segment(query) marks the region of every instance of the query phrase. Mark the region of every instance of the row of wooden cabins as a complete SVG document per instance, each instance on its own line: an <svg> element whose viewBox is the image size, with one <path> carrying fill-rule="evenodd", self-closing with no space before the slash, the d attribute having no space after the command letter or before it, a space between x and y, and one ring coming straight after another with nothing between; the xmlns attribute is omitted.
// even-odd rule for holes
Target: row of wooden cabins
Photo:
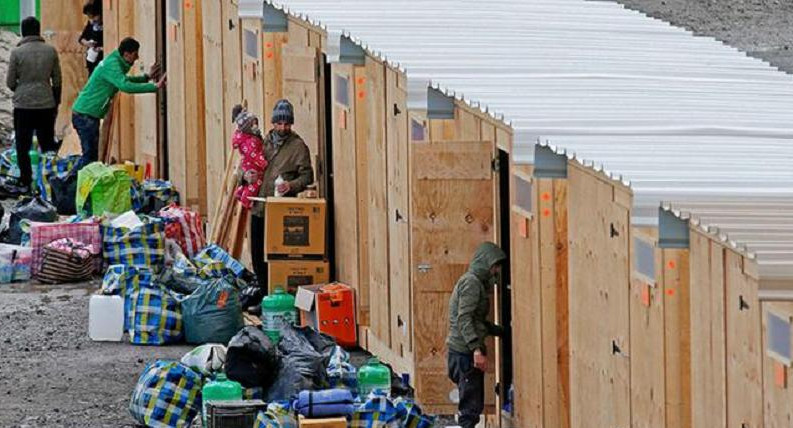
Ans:
<svg viewBox="0 0 793 428"><path fill-rule="evenodd" d="M637 426L656 427L733 427L788 426L793 407L786 379L790 369L791 217L790 132L782 111L791 78L724 46L608 3L573 0L530 2L504 0L490 4L445 0L432 3L356 1L167 0L105 0L106 46L129 34L141 41L143 62L164 61L169 75L168 89L156 96L118 96L110 138L117 159L152 164L157 175L169 177L186 196L186 203L208 215L208 228L222 193L220 180L230 160L231 106L241 102L266 121L274 101L286 96L296 107L296 128L311 148L319 189L332 208L331 260L334 278L356 287L360 344L411 377L419 400L428 411L451 414L455 409L445 365L448 296L479 241L492 240L509 249L510 271L494 292L494 318L511 328L511 337L492 345L502 362L488 373L489 423L529 427ZM72 42L81 27L79 1L42 2L42 20L75 72L83 59ZM502 419L500 410L513 384L512 414Z"/></svg>

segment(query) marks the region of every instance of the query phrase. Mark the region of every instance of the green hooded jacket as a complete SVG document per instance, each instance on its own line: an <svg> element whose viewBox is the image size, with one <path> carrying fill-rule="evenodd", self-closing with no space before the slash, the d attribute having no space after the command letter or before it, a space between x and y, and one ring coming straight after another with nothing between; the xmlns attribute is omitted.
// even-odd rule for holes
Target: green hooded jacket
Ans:
<svg viewBox="0 0 793 428"><path fill-rule="evenodd" d="M485 339L487 335L500 335L502 328L493 324L487 320L489 309L488 287L495 283L496 277L490 273L490 267L506 260L506 255L497 245L491 242L483 242L477 249L467 271L457 282L450 299L449 308L449 332L446 342L450 350L461 353L470 353L478 348L486 354Z"/></svg>
<svg viewBox="0 0 793 428"><path fill-rule="evenodd" d="M108 111L111 100L119 90L126 93L149 93L158 91L157 85L153 83L148 83L149 77L145 75L135 76L127 76L132 64L127 63L117 49L102 60L91 75L87 83L79 94L72 108L74 112L89 116L98 119L103 119Z"/></svg>

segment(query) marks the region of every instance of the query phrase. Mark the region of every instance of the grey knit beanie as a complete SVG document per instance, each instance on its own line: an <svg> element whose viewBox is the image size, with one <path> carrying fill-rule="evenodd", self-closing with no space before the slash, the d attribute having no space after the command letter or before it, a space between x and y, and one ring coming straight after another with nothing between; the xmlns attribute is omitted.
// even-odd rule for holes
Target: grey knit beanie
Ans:
<svg viewBox="0 0 793 428"><path fill-rule="evenodd" d="M252 130L254 123L257 119L255 115L251 113L246 110L242 110L236 117L235 122L239 131L243 133L250 134L255 134Z"/></svg>
<svg viewBox="0 0 793 428"><path fill-rule="evenodd" d="M272 114L271 123L284 122L290 124L294 124L294 116L293 107L289 101L285 99L280 99L282 100L277 101L273 110Z"/></svg>
<svg viewBox="0 0 793 428"><path fill-rule="evenodd" d="M236 122L237 117L241 112L245 110L245 109L241 104L237 104L233 107L231 115L232 122Z"/></svg>

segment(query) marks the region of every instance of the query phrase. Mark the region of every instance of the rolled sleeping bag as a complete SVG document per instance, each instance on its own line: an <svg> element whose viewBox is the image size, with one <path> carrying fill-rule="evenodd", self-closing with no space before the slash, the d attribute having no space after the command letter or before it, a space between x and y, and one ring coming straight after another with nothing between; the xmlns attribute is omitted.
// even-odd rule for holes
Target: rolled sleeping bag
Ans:
<svg viewBox="0 0 793 428"><path fill-rule="evenodd" d="M292 404L294 409L300 414L307 418L322 417L347 416L354 414L354 401L351 391L344 389L327 389L329 390L313 391L304 390L300 392L294 400Z"/></svg>

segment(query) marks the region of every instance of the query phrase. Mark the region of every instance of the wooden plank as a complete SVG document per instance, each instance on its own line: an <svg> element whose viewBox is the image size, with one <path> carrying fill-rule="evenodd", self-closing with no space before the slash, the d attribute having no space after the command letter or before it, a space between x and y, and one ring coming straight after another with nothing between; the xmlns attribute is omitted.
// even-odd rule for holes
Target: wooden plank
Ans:
<svg viewBox="0 0 793 428"><path fill-rule="evenodd" d="M290 44L294 46L309 46L309 29L305 27L303 22L299 20L289 16L288 31L288 39Z"/></svg>
<svg viewBox="0 0 793 428"><path fill-rule="evenodd" d="M550 238L541 230L543 242L547 236L553 245L540 255L549 258L548 262L554 264L553 275L549 280L550 288L543 288L543 324L545 334L553 326L554 334L548 336L547 344L551 350L548 359L543 358L544 364L548 364L545 369L552 374L553 383L544 375L545 385L552 385L548 398L555 396L555 411L546 407L546 426L550 426L547 421L550 412L554 411L555 427L570 427L569 336L568 232L567 180L555 178L552 182L552 200L549 204L553 214L551 219L545 218L544 213L540 212L541 222L550 223ZM547 202L541 193L539 206Z"/></svg>
<svg viewBox="0 0 793 428"><path fill-rule="evenodd" d="M666 388L665 394L666 406L666 427L671 428L689 428L691 424L691 338L689 268L689 249L664 249L663 254L663 273L664 325Z"/></svg>
<svg viewBox="0 0 793 428"><path fill-rule="evenodd" d="M653 248L656 277L648 278L636 274L635 262L632 262L633 274L631 280L630 313L630 354L631 358L630 371L631 399L630 406L632 426L666 427L665 378L665 353L658 351L663 349L665 344L664 331L665 320L663 290L658 284L663 282L661 275L662 253L656 246L657 238L642 236L642 232L634 229L633 233L634 239L630 240L631 252L631 261L636 259L635 238L640 239Z"/></svg>
<svg viewBox="0 0 793 428"><path fill-rule="evenodd" d="M433 119L429 120L429 140L437 142L458 140L461 139L457 137L456 122L454 119Z"/></svg>
<svg viewBox="0 0 793 428"><path fill-rule="evenodd" d="M366 302L358 308L359 319L369 320L370 271L369 248L369 196L370 192L368 151L371 137L375 137L382 128L377 128L377 117L383 115L383 110L370 112L367 96L366 67L356 66L353 71L353 76L355 99L355 161L358 228L357 256L358 260L358 288L359 302ZM383 325L387 328L389 319L387 311L376 315L383 322L371 322L373 327L377 332L379 326ZM371 117L372 113L376 117Z"/></svg>
<svg viewBox="0 0 793 428"><path fill-rule="evenodd" d="M771 311L775 314L789 317L793 316L793 303L785 302L764 302L762 319L763 329L762 361L763 373L764 427L773 428L784 428L789 427L793 418L793 389L790 384L791 375L793 375L793 369L780 363L767 355L764 351L769 348L766 311ZM782 385L778 385L777 370L781 371L784 381Z"/></svg>
<svg viewBox="0 0 793 428"><path fill-rule="evenodd" d="M404 74L388 68L385 73L385 94L386 162L389 263L389 271L390 341L392 348L404 354L413 350L413 331L415 323L413 303L414 293L411 277L411 241L409 220L412 216L410 175L412 171L408 139L407 93Z"/></svg>
<svg viewBox="0 0 793 428"><path fill-rule="evenodd" d="M516 426L534 427L543 425L543 352L538 352L542 347L541 288L537 285L539 281L538 221L536 216L531 220L512 210L511 215L512 219L511 278L512 293L513 367L514 401L513 405L516 419ZM522 236L519 232L524 222L529 222L527 236ZM536 189L532 194L532 206L538 206ZM513 185L511 192L515 193ZM516 170L513 166L513 175Z"/></svg>
<svg viewBox="0 0 793 428"><path fill-rule="evenodd" d="M724 262L723 248L712 248L710 240L705 236L693 230L690 237L691 282L690 286L691 314L691 383L692 427L726 427L726 360L725 339L723 262Z"/></svg>
<svg viewBox="0 0 793 428"><path fill-rule="evenodd" d="M473 140L469 146L464 142L453 142L456 146L454 151L433 150L425 152L423 157L416 158L414 168L415 179L422 180L489 180L492 176L492 158L486 155L493 152L493 147L486 147Z"/></svg>
<svg viewBox="0 0 793 428"><path fill-rule="evenodd" d="M467 110L462 102L455 100L455 133L456 139L463 140L476 140L480 138L481 119Z"/></svg>
<svg viewBox="0 0 793 428"><path fill-rule="evenodd" d="M559 389L559 382L557 344L557 295L556 273L557 275L555 223L553 180L543 179L538 179L534 181L540 196L537 202L538 243L539 261L539 278L540 299L539 303L541 310L542 324L542 343L540 348L542 356L543 370L542 380L544 403L543 407L544 421L545 426L560 426Z"/></svg>
<svg viewBox="0 0 793 428"><path fill-rule="evenodd" d="M758 286L756 281L743 273L743 256L731 250L726 252L725 266L726 310L727 390L727 427L761 427L763 422L761 312L757 294Z"/></svg>
<svg viewBox="0 0 793 428"><path fill-rule="evenodd" d="M187 162L185 154L187 148L185 130L187 121L185 108L186 74L184 59L185 51L184 28L183 19L173 20L177 17L183 18L181 3L166 2L166 60L169 83L166 87L167 104L168 156L169 179L180 192L187 198ZM179 10L170 10L175 6L179 6Z"/></svg>
<svg viewBox="0 0 793 428"><path fill-rule="evenodd" d="M242 64L242 87L243 103L249 111L262 118L262 123L269 123L262 114L264 111L264 74L262 57L263 51L262 45L267 43L267 38L269 34L265 34L263 41L260 33L261 21L254 19L240 19L242 28L241 32Z"/></svg>
<svg viewBox="0 0 793 428"><path fill-rule="evenodd" d="M358 310L369 312L370 326L382 337L390 337L391 314L390 310L388 226L389 222L387 191L387 164L385 140L385 70L383 65L367 57L364 75L356 78L356 85L364 85L365 99L360 102L361 109L366 109L366 124L367 164L364 168L359 161L359 174L366 173L365 177L359 176L359 180L363 179L368 182L367 194L363 195L368 208L367 223L368 285L368 289L360 291L368 293L361 300L365 306ZM377 309L370 312L370 307ZM360 129L361 123L357 122Z"/></svg>
<svg viewBox="0 0 793 428"><path fill-rule="evenodd" d="M230 140L225 138L224 125L228 120L228 114L224 108L224 72L223 61L212 60L216 58L223 58L223 5L229 0L224 0L216 2L204 2L202 13L203 52L208 60L203 62L205 80L204 84L205 104L205 126L204 131L206 146L206 174L202 179L206 180L206 196L209 209L207 221L210 226L214 225L214 208L222 197L221 192L222 182L217 178L222 176L225 170L225 153L230 144Z"/></svg>
<svg viewBox="0 0 793 428"><path fill-rule="evenodd" d="M264 118L264 123L270 123L271 112L275 104L279 99L284 98L283 83L283 68L282 51L287 39L287 33L263 33L262 51L261 55L262 59L263 75L263 92L262 105L257 107L260 115Z"/></svg>
<svg viewBox="0 0 793 428"><path fill-rule="evenodd" d="M135 104L137 95L120 93L116 96L118 104L117 129L118 133L117 140L117 158L119 162L135 160L135 149L136 127L140 125L134 120L135 114ZM135 31L135 3L128 1L117 1L118 34L122 38L128 35L136 36ZM133 66L130 74L143 74L148 70L140 58ZM157 48L152 45L140 48L149 51L149 57Z"/></svg>
<svg viewBox="0 0 793 428"><path fill-rule="evenodd" d="M184 63L185 71L185 113L186 117L185 142L187 169L187 180L185 205L206 215L207 211L206 188L206 164L205 121L204 77L202 31L202 2L184 1L183 6L185 51Z"/></svg>
<svg viewBox="0 0 793 428"><path fill-rule="evenodd" d="M238 16L238 5L236 0L226 0L221 2L222 14L221 26L222 36L223 98L222 120L224 127L224 163L232 150L230 143L235 127L230 117L230 113L234 105L242 103L242 73L243 67L242 63L241 22ZM266 122L262 118L262 128Z"/></svg>
<svg viewBox="0 0 793 428"><path fill-rule="evenodd" d="M140 165L151 165L152 172L156 174L159 159L158 138L158 122L160 113L158 107L158 95L152 94L138 94L134 100L134 114L135 138L134 161ZM135 35L142 47L140 51L140 63L144 65L150 65L158 61L157 45L158 33L155 23L157 23L156 0L144 0L135 2Z"/></svg>
<svg viewBox="0 0 793 428"><path fill-rule="evenodd" d="M350 285L356 289L357 295L359 282L358 273L358 246L357 187L355 125L356 119L352 105L346 106L339 103L333 103L333 120L332 127L334 147L333 166L334 175L335 257L336 279ZM349 100L353 100L352 96L353 84L353 66L346 64L332 64L333 83L331 89L332 100L340 98L338 92L345 90ZM338 78L347 82L346 89L335 84ZM385 341L383 337L378 338Z"/></svg>
<svg viewBox="0 0 793 428"><path fill-rule="evenodd" d="M294 108L295 122L293 130L303 138L309 149L313 166L316 172L316 158L319 152L320 142L320 109L318 69L318 52L315 48L286 44L281 47L281 60L283 81L281 85L283 96L291 102Z"/></svg>
<svg viewBox="0 0 793 428"><path fill-rule="evenodd" d="M55 127L56 134L63 137L76 136L76 132L71 128L71 108L77 96L87 80L88 75L85 65L85 49L80 45L78 40L86 21L82 11L83 0L40 0L41 33L58 53L62 77L62 96Z"/></svg>
<svg viewBox="0 0 793 428"><path fill-rule="evenodd" d="M568 171L570 294L570 392L571 426L628 426L630 422L630 364L627 356L630 348L628 304L629 300L629 212L613 202L613 186L598 180L582 167L570 164Z"/></svg>

